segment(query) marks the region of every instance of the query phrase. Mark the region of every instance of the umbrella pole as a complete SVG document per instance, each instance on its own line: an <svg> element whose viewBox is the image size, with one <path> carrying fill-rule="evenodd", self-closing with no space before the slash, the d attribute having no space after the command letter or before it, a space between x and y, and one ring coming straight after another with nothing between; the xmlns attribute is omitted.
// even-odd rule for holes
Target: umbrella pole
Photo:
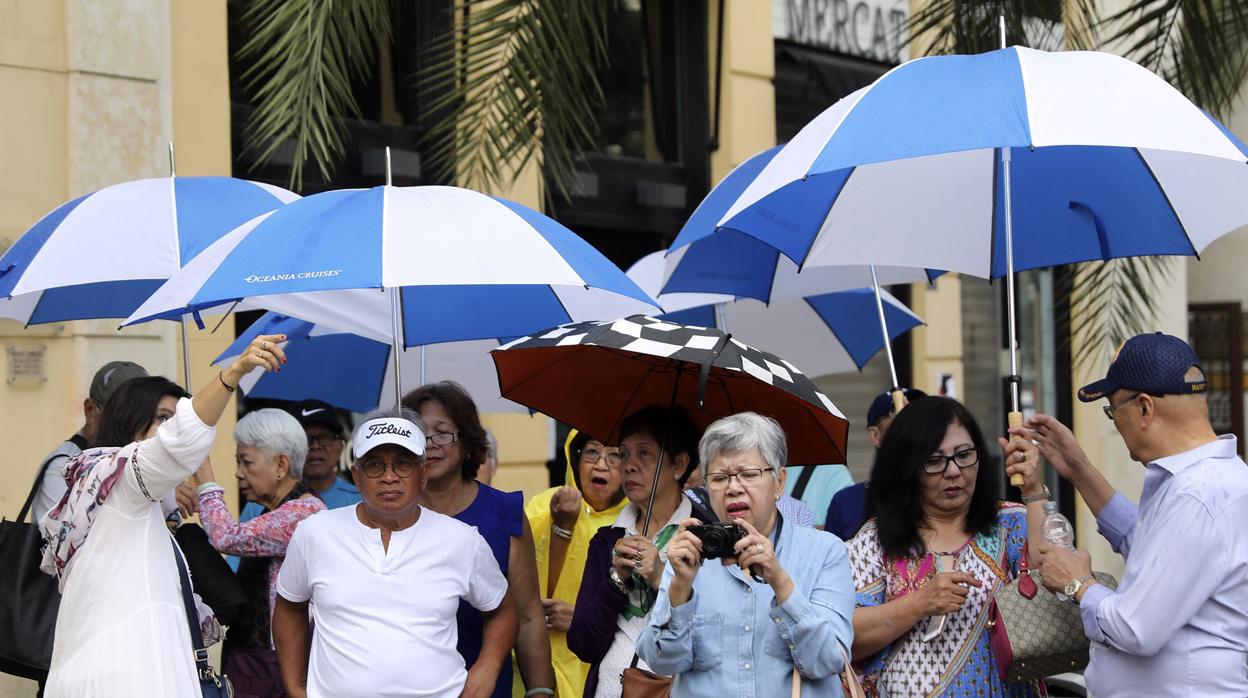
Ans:
<svg viewBox="0 0 1248 698"><path fill-rule="evenodd" d="M1015 311L1014 259L1013 250L1012 217L1011 158L1011 147L1004 147L1002 151L1002 163L1003 167L1006 267L1007 324L1010 364L1010 374L1007 380L1010 385L1011 409L1007 417L1010 428L1022 426L1023 416L1020 410L1020 378L1018 372L1017 345L1017 335ZM1022 474L1015 474L1010 477L1010 484L1017 487L1023 484Z"/></svg>
<svg viewBox="0 0 1248 698"><path fill-rule="evenodd" d="M656 462L655 471L645 513L645 519L641 533L642 537L648 537L649 525L654 503L661 474L661 470L671 439L674 426L670 422L660 444L660 451ZM677 363L676 374L673 384L672 396L669 405L669 409L675 409L679 383L683 372Z"/></svg>
<svg viewBox="0 0 1248 698"><path fill-rule="evenodd" d="M185 313L180 317L182 350L184 387L187 391L191 391L191 372L189 350L188 328ZM176 178L176 166L174 145L171 140L168 145L170 179ZM176 208L176 191L170 191L173 199L175 213L173 223L176 232L177 227Z"/></svg>
<svg viewBox="0 0 1248 698"><path fill-rule="evenodd" d="M894 412L900 411L905 404L905 399L900 387L893 354L877 275L875 265L869 265L875 302L890 373L892 390L892 397L894 405Z"/></svg>
<svg viewBox="0 0 1248 698"><path fill-rule="evenodd" d="M420 385L424 386L427 382L427 350L426 345L421 345L420 350L420 360L419 371Z"/></svg>
<svg viewBox="0 0 1248 698"><path fill-rule="evenodd" d="M391 352L393 366L395 407L400 407L402 398L401 359L404 344L403 337L401 301L401 289L397 285L390 288L391 295L392 315L392 333L393 341ZM389 145L385 150L385 161L386 187L392 186L391 162L391 155Z"/></svg>
<svg viewBox="0 0 1248 698"><path fill-rule="evenodd" d="M726 316L726 310L727 302L722 303L718 303L714 305L716 318L719 326L718 329L723 332L727 333L728 331Z"/></svg>

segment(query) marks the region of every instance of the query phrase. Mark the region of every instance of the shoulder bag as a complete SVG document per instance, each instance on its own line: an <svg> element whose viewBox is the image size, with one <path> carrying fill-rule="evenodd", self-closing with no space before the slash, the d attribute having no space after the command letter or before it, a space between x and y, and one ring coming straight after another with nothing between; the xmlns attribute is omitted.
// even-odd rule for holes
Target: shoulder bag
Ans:
<svg viewBox="0 0 1248 698"><path fill-rule="evenodd" d="M0 520L0 672L40 681L45 679L49 670L60 598L57 579L40 570L43 540L37 522L25 522L47 469L56 456L43 463L16 520Z"/></svg>
<svg viewBox="0 0 1248 698"><path fill-rule="evenodd" d="M203 698L233 698L234 694L233 688L227 676L217 674L208 660L208 653L204 646L199 616L193 596L191 581L182 555L172 536L170 539L179 573L181 592L194 654L194 661Z"/></svg>
<svg viewBox="0 0 1248 698"><path fill-rule="evenodd" d="M1042 586L1040 572L1028 569L1027 550L1024 545L1018 578L994 590L987 623L992 653L1002 680L1008 682L1026 682L1065 672L1079 672L1088 665L1090 640L1085 635L1079 606L1072 601L1062 601ZM1094 573L1097 581L1115 590L1118 582L1113 576L1103 573Z"/></svg>

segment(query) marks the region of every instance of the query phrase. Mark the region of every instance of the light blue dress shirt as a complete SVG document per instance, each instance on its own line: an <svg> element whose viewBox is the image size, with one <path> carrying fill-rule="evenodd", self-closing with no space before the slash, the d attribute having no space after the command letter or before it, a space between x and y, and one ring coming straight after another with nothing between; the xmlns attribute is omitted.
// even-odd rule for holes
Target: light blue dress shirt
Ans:
<svg viewBox="0 0 1248 698"><path fill-rule="evenodd" d="M1126 560L1124 575L1117 592L1095 584L1082 595L1080 605L1085 631L1092 642L1090 663L1085 675L1089 690L1098 698L1159 696L1248 697L1248 466L1239 458L1235 436L1225 436L1195 449L1148 463L1139 508L1117 492L1098 517L1099 531Z"/></svg>
<svg viewBox="0 0 1248 698"><path fill-rule="evenodd" d="M673 609L666 593L674 573L670 563L666 568L649 624L637 640L637 652L656 673L677 676L672 697L763 698L789 695L794 665L802 675L802 696L840 696L842 692L838 674L844 668L840 645L851 646L854 592L845 544L834 536L811 528L784 525L777 551L779 561L796 585L786 602L777 606L771 586L755 582L735 565L724 566L717 560L705 561L695 580L691 600Z"/></svg>

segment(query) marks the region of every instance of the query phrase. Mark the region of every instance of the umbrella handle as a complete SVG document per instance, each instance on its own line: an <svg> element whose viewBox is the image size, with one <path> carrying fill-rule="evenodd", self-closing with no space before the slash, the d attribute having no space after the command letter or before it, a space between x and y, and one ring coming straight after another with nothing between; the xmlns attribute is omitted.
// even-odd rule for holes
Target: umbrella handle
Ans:
<svg viewBox="0 0 1248 698"><path fill-rule="evenodd" d="M892 400L894 409L893 414L899 413L908 403L902 390L895 387L892 393Z"/></svg>
<svg viewBox="0 0 1248 698"><path fill-rule="evenodd" d="M1021 412L1012 411L1007 414L1008 424L1010 428L1022 427L1023 423L1023 416ZM1010 484L1016 487L1020 487L1025 483L1021 473L1013 473L1010 478Z"/></svg>

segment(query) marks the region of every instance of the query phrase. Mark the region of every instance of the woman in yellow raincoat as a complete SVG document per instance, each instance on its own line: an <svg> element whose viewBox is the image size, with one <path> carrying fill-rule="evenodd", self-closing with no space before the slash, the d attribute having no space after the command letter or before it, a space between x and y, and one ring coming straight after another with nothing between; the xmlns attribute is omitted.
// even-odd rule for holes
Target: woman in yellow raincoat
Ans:
<svg viewBox="0 0 1248 698"><path fill-rule="evenodd" d="M590 666L580 661L567 647L566 636L580 585L590 540L599 528L613 523L626 503L621 486L620 460L619 451L573 429L564 445L568 469L564 487L552 488L534 496L524 508L534 537L539 578L552 649L551 656L560 697L581 696Z"/></svg>

